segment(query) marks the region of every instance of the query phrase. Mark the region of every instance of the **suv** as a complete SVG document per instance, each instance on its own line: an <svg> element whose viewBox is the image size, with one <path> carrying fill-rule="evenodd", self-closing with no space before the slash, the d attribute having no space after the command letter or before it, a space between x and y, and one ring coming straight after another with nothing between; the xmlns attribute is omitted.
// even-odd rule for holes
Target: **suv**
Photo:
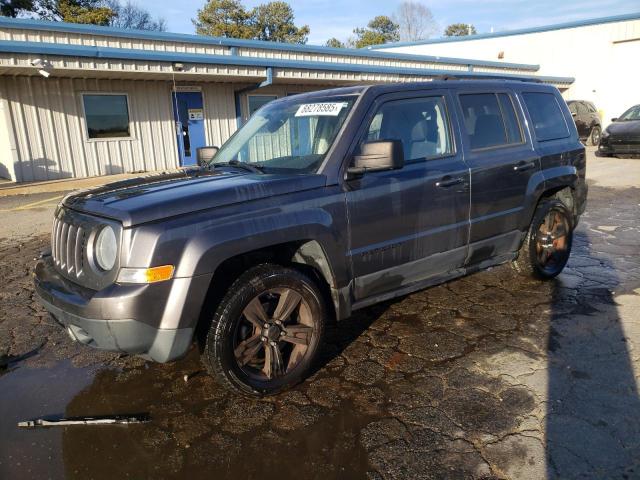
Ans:
<svg viewBox="0 0 640 480"><path fill-rule="evenodd" d="M35 268L35 288L43 304L75 340L94 347L140 355L162 363L182 357L195 339L200 340L204 365L225 386L243 394L260 396L280 392L305 378L317 358L327 321L346 319L355 310L509 261L519 273L547 280L559 274L569 258L573 230L586 204L585 155L568 109L556 88L529 82L486 80L444 80L425 83L348 87L286 97L265 105L221 147L208 165L119 182L66 196L55 212L51 255L44 255Z"/></svg>
<svg viewBox="0 0 640 480"><path fill-rule="evenodd" d="M600 141L602 131L602 127L600 117L596 108L592 102L580 100L569 100L567 104L571 113L574 118L575 123L580 139L585 143L589 142L593 146L597 146Z"/></svg>

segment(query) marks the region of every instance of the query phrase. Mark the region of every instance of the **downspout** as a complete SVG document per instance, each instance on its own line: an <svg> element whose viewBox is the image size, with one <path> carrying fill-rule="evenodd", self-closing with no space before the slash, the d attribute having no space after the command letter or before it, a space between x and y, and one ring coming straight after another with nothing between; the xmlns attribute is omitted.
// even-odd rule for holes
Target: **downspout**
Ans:
<svg viewBox="0 0 640 480"><path fill-rule="evenodd" d="M242 110L241 95L249 92L257 90L261 88L269 86L273 84L273 67L267 67L266 72L266 76L265 80L255 85L253 85L234 91L234 95L236 115L236 121L238 130L242 126L243 122L242 117Z"/></svg>

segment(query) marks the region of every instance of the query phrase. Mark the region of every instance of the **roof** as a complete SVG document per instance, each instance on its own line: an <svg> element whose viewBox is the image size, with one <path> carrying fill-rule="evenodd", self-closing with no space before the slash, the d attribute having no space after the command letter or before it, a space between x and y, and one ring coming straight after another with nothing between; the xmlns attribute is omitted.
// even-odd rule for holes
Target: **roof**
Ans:
<svg viewBox="0 0 640 480"><path fill-rule="evenodd" d="M78 58L110 59L192 63L271 68L276 68L310 70L321 70L335 72L350 72L429 76L438 76L449 75L463 77L477 77L510 78L519 80L528 79L538 79L542 81L558 83L572 83L575 79L571 77L529 76L510 73L485 73L455 70L346 63L293 60L263 57L256 57L233 55L218 55L159 51L151 50L102 47L83 45L55 44L36 42L14 41L0 41L0 52L9 53L62 56Z"/></svg>
<svg viewBox="0 0 640 480"><path fill-rule="evenodd" d="M376 50L407 46L433 44L444 43L461 42L502 37L528 34L589 26L611 23L627 21L640 19L640 11L634 13L604 17L582 20L542 26L502 31L498 32L461 36L447 37L409 42L399 42L376 45L367 48Z"/></svg>
<svg viewBox="0 0 640 480"><path fill-rule="evenodd" d="M444 63L485 67L512 68L522 70L535 71L539 70L539 65L480 60L389 52L383 52L366 49L351 49L255 40L238 39L188 34L117 28L111 27L27 19L17 19L5 17L0 17L0 28L4 28L72 33L107 37L174 42L244 48L251 48L269 50L341 55L345 56L400 60Z"/></svg>

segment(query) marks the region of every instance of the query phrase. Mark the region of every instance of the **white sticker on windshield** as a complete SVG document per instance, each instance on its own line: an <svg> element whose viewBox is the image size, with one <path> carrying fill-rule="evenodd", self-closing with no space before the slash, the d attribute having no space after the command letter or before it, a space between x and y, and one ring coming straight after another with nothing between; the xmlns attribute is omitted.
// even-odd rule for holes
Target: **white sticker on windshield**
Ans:
<svg viewBox="0 0 640 480"><path fill-rule="evenodd" d="M337 116L340 112L347 104L344 102L332 102L330 103L324 103L304 104L300 105L295 115L296 117L311 116Z"/></svg>

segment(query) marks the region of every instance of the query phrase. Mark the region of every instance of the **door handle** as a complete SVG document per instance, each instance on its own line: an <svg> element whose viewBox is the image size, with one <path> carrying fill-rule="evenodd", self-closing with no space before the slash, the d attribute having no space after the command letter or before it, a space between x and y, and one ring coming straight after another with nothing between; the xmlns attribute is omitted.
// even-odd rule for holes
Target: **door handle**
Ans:
<svg viewBox="0 0 640 480"><path fill-rule="evenodd" d="M447 188L460 184L464 183L464 178L461 177L457 177L453 178L449 176L445 176L439 181L435 183L435 186L441 188Z"/></svg>
<svg viewBox="0 0 640 480"><path fill-rule="evenodd" d="M524 171L536 168L536 166L535 162L526 162L522 161L513 167L514 171Z"/></svg>

